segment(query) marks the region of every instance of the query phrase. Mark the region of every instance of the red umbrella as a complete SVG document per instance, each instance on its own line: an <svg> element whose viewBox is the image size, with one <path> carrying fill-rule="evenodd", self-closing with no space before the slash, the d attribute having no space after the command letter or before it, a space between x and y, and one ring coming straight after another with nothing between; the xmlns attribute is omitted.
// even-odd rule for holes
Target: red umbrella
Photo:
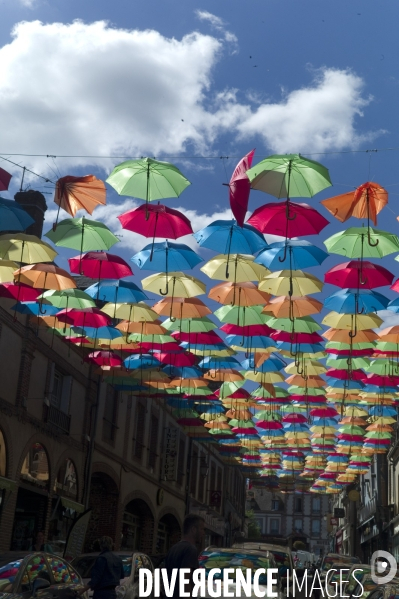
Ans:
<svg viewBox="0 0 399 599"><path fill-rule="evenodd" d="M395 386L399 385L399 376L386 376L374 374L368 374L363 380L368 384L380 386L380 387Z"/></svg>
<svg viewBox="0 0 399 599"><path fill-rule="evenodd" d="M117 367L123 364L122 359L118 355L111 351L94 351L87 356L86 360L94 362L97 365L102 366Z"/></svg>
<svg viewBox="0 0 399 599"><path fill-rule="evenodd" d="M325 373L327 377L331 377L343 380L349 380L349 371L347 370L335 369L331 368ZM361 370L353 370L350 374L350 379L355 380L362 381L365 377L365 373Z"/></svg>
<svg viewBox="0 0 399 599"><path fill-rule="evenodd" d="M225 398L234 399L247 399L251 397L249 392L247 390L243 389L239 389L230 394ZM220 390L219 389L215 391L215 394L218 398L220 394Z"/></svg>
<svg viewBox="0 0 399 599"><path fill-rule="evenodd" d="M110 317L97 308L93 307L83 309L69 308L61 310L57 314L57 318L62 322L85 328L85 326L97 328L103 326L110 326L112 321Z"/></svg>
<svg viewBox="0 0 399 599"><path fill-rule="evenodd" d="M298 393L290 395L290 399L293 401L297 401L301 402L306 401L306 403L315 403L319 404L321 403L325 403L326 401L324 397L319 395L318 396L308 395L304 392L302 396Z"/></svg>
<svg viewBox="0 0 399 599"><path fill-rule="evenodd" d="M188 342L191 344L222 344L223 340L214 331L204 332L200 332L188 333L176 331L170 335L175 339L180 342Z"/></svg>
<svg viewBox="0 0 399 599"><path fill-rule="evenodd" d="M304 203L284 202L273 202L257 208L247 222L263 233L273 234L289 238L301 236L317 234L329 224L329 221L323 217L320 213L309 205Z"/></svg>
<svg viewBox="0 0 399 599"><path fill-rule="evenodd" d="M174 342L167 342L163 344L160 343L144 342L139 344L139 345L143 352L154 350L155 351L159 351L163 353L170 352L180 352L181 350L180 346Z"/></svg>
<svg viewBox="0 0 399 599"><path fill-rule="evenodd" d="M291 342L294 344L307 343L311 343L309 344L324 342L323 338L316 332L312 333L292 333L285 331L275 331L269 336L277 341Z"/></svg>
<svg viewBox="0 0 399 599"><path fill-rule="evenodd" d="M334 408L328 407L326 408L316 408L311 410L310 412L310 416L326 418L324 417L333 417L338 415L338 413Z"/></svg>
<svg viewBox="0 0 399 599"><path fill-rule="evenodd" d="M177 367L188 367L192 366L196 363L197 359L195 355L190 353L182 352L174 352L162 353L155 353L153 356L163 364L170 365Z"/></svg>
<svg viewBox="0 0 399 599"><path fill-rule="evenodd" d="M133 275L131 268L122 258L116 255L101 251L99 252L92 251L86 253L81 256L77 256L68 260L71 272L77 274L81 274L94 279L118 279Z"/></svg>
<svg viewBox="0 0 399 599"><path fill-rule="evenodd" d="M354 288L373 289L382 286L391 285L394 275L384 268L368 261L360 261L352 260L352 261L340 264L332 268L326 273L324 278L325 282L335 285L342 288Z"/></svg>
<svg viewBox="0 0 399 599"><path fill-rule="evenodd" d="M5 283L0 285L0 297L11 299L17 299L21 302L25 302L36 301L38 297L43 291L22 283L18 285L13 283Z"/></svg>
<svg viewBox="0 0 399 599"><path fill-rule="evenodd" d="M246 173L251 167L255 150L253 150L243 157L237 165L230 180L229 187L229 196L231 209L236 220L239 226L243 227L245 216L248 208L248 204L251 186L249 179Z"/></svg>
<svg viewBox="0 0 399 599"><path fill-rule="evenodd" d="M262 336L260 335L269 336L275 330L266 325L253 325L241 326L227 323L220 327L220 330L227 334L247 336Z"/></svg>
<svg viewBox="0 0 399 599"><path fill-rule="evenodd" d="M257 427L263 429L275 430L284 428L283 427L283 426L280 422L276 421L272 420L274 421L258 421L256 424Z"/></svg>
<svg viewBox="0 0 399 599"><path fill-rule="evenodd" d="M374 353L377 353L377 350L370 348L354 350L344 349L343 350L333 349L326 348L325 351L327 353L337 355L348 356L349 354L353 357L364 356L370 356Z"/></svg>
<svg viewBox="0 0 399 599"><path fill-rule="evenodd" d="M282 421L286 423L303 423L307 422L307 418L304 415L295 413L293 414L289 414L283 417Z"/></svg>
<svg viewBox="0 0 399 599"><path fill-rule="evenodd" d="M4 191L8 190L9 184L12 177L12 175L8 173L8 172L1 168L0 169L0 191Z"/></svg>

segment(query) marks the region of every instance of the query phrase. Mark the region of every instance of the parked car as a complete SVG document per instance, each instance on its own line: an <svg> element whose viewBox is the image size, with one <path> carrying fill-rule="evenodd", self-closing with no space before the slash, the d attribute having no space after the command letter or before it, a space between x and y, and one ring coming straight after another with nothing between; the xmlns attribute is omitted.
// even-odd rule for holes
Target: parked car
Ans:
<svg viewBox="0 0 399 599"><path fill-rule="evenodd" d="M351 598L355 599L371 599L371 597L374 599L389 599L389 597L394 596L399 594L399 578L393 579L390 583L386 584L378 584L373 581L370 573L366 573L363 577L361 583L356 586L350 596ZM387 587L396 588L398 592L394 592L387 595L385 594L385 590Z"/></svg>
<svg viewBox="0 0 399 599"><path fill-rule="evenodd" d="M365 575L371 572L371 566L368 564L354 564L350 569L347 576L344 577L348 579L348 581L343 587L343 594L346 595L351 596L358 583L362 581Z"/></svg>
<svg viewBox="0 0 399 599"><path fill-rule="evenodd" d="M257 569L262 568L268 569L277 567L276 561L272 553L263 551L256 550L231 548L232 549L218 548L207 551L203 551L199 557L199 565L207 571L218 567L221 571L220 575L214 577L215 581L218 578L223 579L223 569L244 570L244 576L246 576L246 572L249 568L254 574ZM283 595L281 591L281 583L279 579L278 582L274 587L273 591L278 593L277 599L283 599ZM234 587L227 589L224 588L222 579L221 597L224 597L226 591L233 594L227 596L236 596ZM259 585L263 586L267 586L267 573L259 577ZM256 596L252 589L251 597L255 598ZM204 596L210 597L208 593Z"/></svg>
<svg viewBox="0 0 399 599"><path fill-rule="evenodd" d="M388 599L396 597L399 595L399 583L393 581L384 585L380 585L373 591L368 595L368 599Z"/></svg>
<svg viewBox="0 0 399 599"><path fill-rule="evenodd" d="M241 543L235 543L232 547L259 551L272 553L279 569L280 576L285 577L287 570L291 573L294 568L294 565L291 551L289 547L271 544L252 542L245 542Z"/></svg>
<svg viewBox="0 0 399 599"><path fill-rule="evenodd" d="M44 552L19 552L15 551L0 555L0 596L5 599L9 596L13 599L29 599L33 597L40 599L73 599L76 591L82 589L83 581L78 572L67 562L57 555Z"/></svg>
<svg viewBox="0 0 399 599"><path fill-rule="evenodd" d="M334 564L337 563L344 564L340 567L342 568L346 567L350 568L356 564L360 564L360 559L357 557L344 555L344 554L329 553L324 556L320 569L320 576L321 580L324 580L327 572L332 569Z"/></svg>

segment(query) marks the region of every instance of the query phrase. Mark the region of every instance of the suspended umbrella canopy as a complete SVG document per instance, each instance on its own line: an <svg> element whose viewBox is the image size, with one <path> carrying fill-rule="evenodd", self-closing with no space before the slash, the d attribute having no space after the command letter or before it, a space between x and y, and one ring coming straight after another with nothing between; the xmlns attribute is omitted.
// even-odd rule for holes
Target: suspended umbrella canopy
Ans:
<svg viewBox="0 0 399 599"><path fill-rule="evenodd" d="M355 329L359 331L377 328L383 323L383 320L373 313L367 314L359 314L355 315L349 314L340 314L336 312L330 312L322 321L323 324L333 328L349 330L353 330Z"/></svg>
<svg viewBox="0 0 399 599"><path fill-rule="evenodd" d="M303 203L286 202L286 203L276 202L278 203L268 203L256 209L248 220L248 224L258 229L261 233L277 235L288 238L318 234L330 223L319 212L307 204ZM289 258L289 251L282 255L284 261L288 253Z"/></svg>
<svg viewBox="0 0 399 599"><path fill-rule="evenodd" d="M315 360L307 360L304 362L304 366L306 369L306 374L309 376L316 376L325 373L326 369L324 365L319 362ZM289 374L298 374L298 366L293 362L287 366L284 370Z"/></svg>
<svg viewBox="0 0 399 599"><path fill-rule="evenodd" d="M345 288L338 291L326 298L323 306L327 309L332 310L341 314L350 314L376 312L380 310L386 310L389 300L383 295L368 289L355 289Z"/></svg>
<svg viewBox="0 0 399 599"><path fill-rule="evenodd" d="M128 160L116 166L106 180L117 192L118 194L138 198L149 202L166 198L177 197L191 184L177 167L171 163L159 161L149 158L134 160Z"/></svg>
<svg viewBox="0 0 399 599"><path fill-rule="evenodd" d="M224 282L214 286L209 292L207 297L225 305L234 305L242 307L249 307L261 304L266 302L270 299L270 295L258 290L258 288L253 282L234 283L228 282Z"/></svg>
<svg viewBox="0 0 399 599"><path fill-rule="evenodd" d="M204 374L204 378L211 381L235 381L244 380L244 377L237 370L231 369L221 369L223 370L216 369L212 369Z"/></svg>
<svg viewBox="0 0 399 599"><path fill-rule="evenodd" d="M41 290L46 289L59 290L76 288L76 283L67 271L52 264L42 264L30 264L19 269L14 272L14 277L18 284L22 283Z"/></svg>
<svg viewBox="0 0 399 599"><path fill-rule="evenodd" d="M339 254L352 259L357 258L382 258L392 253L399 252L399 240L397 236L391 233L371 228L367 229L363 227L351 227L332 236L323 242L330 253Z"/></svg>
<svg viewBox="0 0 399 599"><path fill-rule="evenodd" d="M317 162L304 157L299 154L287 154L285 155L274 155L270 156L247 171L247 174L251 182L251 187L265 192L277 198L306 197L312 197L319 192L332 185L329 174L328 169L321 164Z"/></svg>
<svg viewBox="0 0 399 599"><path fill-rule="evenodd" d="M366 218L373 221L374 225L377 225L377 215L384 207L388 202L388 192L376 182L366 182L353 191L330 198L321 202L330 213L341 222L344 222L353 216L359 219Z"/></svg>
<svg viewBox="0 0 399 599"><path fill-rule="evenodd" d="M66 219L58 223L57 227L48 231L45 235L57 246L78 250L82 253L97 250L107 250L120 241L108 228L104 223L83 217L76 218Z"/></svg>
<svg viewBox="0 0 399 599"><path fill-rule="evenodd" d="M95 351L88 354L87 360L92 362L100 366L117 367L121 366L123 362L121 358L115 352L109 351L99 350L101 351Z"/></svg>
<svg viewBox="0 0 399 599"><path fill-rule="evenodd" d="M148 245L130 259L142 270L161 271L168 273L170 271L180 271L189 270L193 268L204 260L190 248L185 244L166 242L156 243Z"/></svg>
<svg viewBox="0 0 399 599"><path fill-rule="evenodd" d="M260 281L259 286L259 290L274 295L285 295L302 296L309 295L320 292L323 288L323 284L317 277L299 270L283 270L279 271L273 272Z"/></svg>
<svg viewBox="0 0 399 599"><path fill-rule="evenodd" d="M43 308L39 303L35 302L22 302L20 301L14 306L10 309L23 314L34 316L53 316L59 312L59 309L53 306L48 305Z"/></svg>
<svg viewBox="0 0 399 599"><path fill-rule="evenodd" d="M286 319L302 317L318 313L323 309L323 303L311 297L280 296L271 299L267 305L263 308L263 313L272 313L277 318L286 318Z"/></svg>
<svg viewBox="0 0 399 599"><path fill-rule="evenodd" d="M181 332L187 333L196 332L207 332L218 328L216 324L207 317L205 316L201 318L194 318L178 320L173 320L167 319L162 323L164 328L169 331L177 330Z"/></svg>
<svg viewBox="0 0 399 599"><path fill-rule="evenodd" d="M166 297L154 304L153 309L158 315L169 316L174 319L182 319L201 318L210 314L213 312L199 299L195 297Z"/></svg>
<svg viewBox="0 0 399 599"><path fill-rule="evenodd" d="M6 171L4 169L0 168L0 191L7 191L12 177L12 175Z"/></svg>
<svg viewBox="0 0 399 599"><path fill-rule="evenodd" d="M73 324L73 326L90 327L94 327L94 328L111 325L111 318L104 313L99 309L90 307L84 309L66 308L57 313L57 319L61 322Z"/></svg>
<svg viewBox="0 0 399 599"><path fill-rule="evenodd" d="M47 290L37 298L41 300L43 306L49 304L59 309L64 308L74 308L79 309L95 307L95 303L87 293L75 288L59 290Z"/></svg>
<svg viewBox="0 0 399 599"><path fill-rule="evenodd" d="M258 281L270 272L268 269L254 262L254 256L238 254L231 254L229 257L221 253L207 262L200 270L206 274L211 279L230 281L236 283L254 281Z"/></svg>
<svg viewBox="0 0 399 599"><path fill-rule="evenodd" d="M108 302L121 303L127 303L131 302L136 303L148 299L147 295L136 285L132 282L123 281L118 279L114 280L110 279L111 280L104 279L92 285L85 290L86 294L92 298L95 299Z"/></svg>
<svg viewBox="0 0 399 599"><path fill-rule="evenodd" d="M287 239L286 241L271 243L268 249L265 250L256 257L255 262L264 266L272 270L278 270L284 268L289 269L291 264L292 269L301 269L321 265L328 256L325 251L310 243L308 241Z"/></svg>
<svg viewBox="0 0 399 599"><path fill-rule="evenodd" d="M102 308L102 312L114 318L119 318L134 322L152 322L158 320L158 314L144 303L134 303L126 304L124 303L120 304L108 303Z"/></svg>
<svg viewBox="0 0 399 599"><path fill-rule="evenodd" d="M96 206L106 204L106 190L104 182L98 179L93 174L80 177L72 176L66 176L57 180L55 188L54 202L61 208L74 217L77 211L82 209L91 214Z"/></svg>
<svg viewBox="0 0 399 599"><path fill-rule="evenodd" d="M268 316L262 314L263 305L251 306L249 307L233 305L225 305L215 311L215 315L221 322L233 324L238 326L261 325L267 324L270 319Z"/></svg>
<svg viewBox="0 0 399 599"><path fill-rule="evenodd" d="M134 275L129 265L119 256L102 251L98 252L90 251L82 255L68 259L71 272L77 274L84 275L90 278L97 279L117 279Z"/></svg>
<svg viewBox="0 0 399 599"><path fill-rule="evenodd" d="M18 269L18 265L16 262L9 260L0 260L0 283L6 283L14 281L14 272Z"/></svg>
<svg viewBox="0 0 399 599"><path fill-rule="evenodd" d="M329 340L350 345L353 340L349 333L352 331L346 330L331 328L323 332L322 335ZM371 330L358 330L355 339L357 343L365 343L369 342L371 343L378 339L378 334Z"/></svg>
<svg viewBox="0 0 399 599"><path fill-rule="evenodd" d="M34 223L34 219L14 200L8 200L0 197L0 231L15 231L17 232L26 230L30 225ZM1 173L2 169L0 169L0 191L4 190L1 186Z"/></svg>
<svg viewBox="0 0 399 599"><path fill-rule="evenodd" d="M22 233L16 234L6 234L0 235L0 259L5 259L28 264L33 264L43 262L51 262L56 258L57 254L51 246L34 235L29 235Z"/></svg>
<svg viewBox="0 0 399 599"><path fill-rule="evenodd" d="M2 283L0 286L0 297L2 297L15 300L16 299L21 302L33 302L37 300L40 294L40 290L32 288L32 286L21 283L22 284L6 283Z"/></svg>
<svg viewBox="0 0 399 599"><path fill-rule="evenodd" d="M251 168L253 157L256 150L252 150L240 160L235 169L228 185L229 187L229 196L230 206L234 216L241 227L243 226L248 206L251 185L246 171Z"/></svg>
<svg viewBox="0 0 399 599"><path fill-rule="evenodd" d="M166 329L162 325L161 320L149 321L142 321L138 322L126 320L124 320L117 325L116 324L116 328L120 330L124 333L138 333L142 335L166 335L167 333Z"/></svg>
<svg viewBox="0 0 399 599"><path fill-rule="evenodd" d="M214 331L204 332L191 332L183 333L185 332L174 331L170 336L180 342L188 342L193 345L198 344L222 344L223 342L222 338Z"/></svg>
<svg viewBox="0 0 399 599"><path fill-rule="evenodd" d="M142 205L119 216L118 218L123 228L139 234L145 237L154 239L158 237L170 239L175 239L193 233L192 227L190 221L184 214L177 210L165 206L161 204L151 205ZM148 219L145 215L148 214Z"/></svg>
<svg viewBox="0 0 399 599"><path fill-rule="evenodd" d="M305 343L310 343L310 344L323 342L323 338L319 334L315 332L311 333L293 332L283 331L273 331L270 336L273 340L280 341L291 342L295 345Z"/></svg>
<svg viewBox="0 0 399 599"><path fill-rule="evenodd" d="M244 254L251 255L267 248L267 244L263 236L258 230L251 226L246 224L242 227L238 226L235 220L217 220L195 233L194 237L200 246L225 254Z"/></svg>
<svg viewBox="0 0 399 599"><path fill-rule="evenodd" d="M325 273L324 278L325 282L335 285L342 288L352 288L373 289L377 287L391 285L394 275L384 268L368 261L357 261L353 260L336 266L335 266Z"/></svg>
<svg viewBox="0 0 399 599"><path fill-rule="evenodd" d="M295 325L294 330L298 333L313 333L319 330L322 330L322 327L310 316L303 316L295 319ZM292 321L288 318L270 318L268 322L268 326L273 329L287 331L292 333L293 325Z"/></svg>
<svg viewBox="0 0 399 599"><path fill-rule="evenodd" d="M163 273L158 273L145 278L142 281L143 290L144 289L158 295L164 295L171 296L174 300L175 297L182 298L191 298L206 293L206 285L196 278L190 275L186 275L182 272L176 271L177 272Z"/></svg>
<svg viewBox="0 0 399 599"><path fill-rule="evenodd" d="M227 334L236 335L241 335L245 337L259 336L263 335L268 336L273 332L271 328L266 324L262 325L257 325L239 326L232 324L227 323L220 327L220 331L222 331Z"/></svg>

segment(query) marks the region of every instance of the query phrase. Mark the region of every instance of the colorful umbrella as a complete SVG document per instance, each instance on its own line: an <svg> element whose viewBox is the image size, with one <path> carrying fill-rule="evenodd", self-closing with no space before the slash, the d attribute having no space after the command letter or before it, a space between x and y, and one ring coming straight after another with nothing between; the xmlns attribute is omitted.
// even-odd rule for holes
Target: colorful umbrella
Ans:
<svg viewBox="0 0 399 599"><path fill-rule="evenodd" d="M35 222L33 218L16 202L12 200L8 200L0 197L0 231L17 231L15 232L25 231L29 226ZM1 187L1 168L0 171L0 191Z"/></svg>
<svg viewBox="0 0 399 599"><path fill-rule="evenodd" d="M55 245L72 249L79 250L81 254L84 252L88 252L96 250L107 250L120 241L108 228L104 223L82 217L76 218L66 219L57 224L56 230L52 229L45 234Z"/></svg>
<svg viewBox="0 0 399 599"><path fill-rule="evenodd" d="M199 256L190 248L184 244L173 243L166 241L160 243L156 243L147 246L137 253L131 259L139 268L145 270L169 272L170 271L181 271L188 270L193 268L204 260Z"/></svg>
<svg viewBox="0 0 399 599"><path fill-rule="evenodd" d="M246 173L251 167L255 150L253 150L243 157L237 165L230 180L229 187L229 196L230 206L233 214L236 219L239 226L243 227L246 213L247 211L251 185Z"/></svg>
<svg viewBox="0 0 399 599"><path fill-rule="evenodd" d="M268 294L258 290L257 286L251 282L235 283L221 283L213 287L208 293L208 297L218 302L218 303L247 307L258 305L262 303L266 303L270 298Z"/></svg>
<svg viewBox="0 0 399 599"><path fill-rule="evenodd" d="M251 226L246 224L242 227L238 226L235 220L217 220L195 233L194 237L200 246L228 255L233 254L244 254L248 255L256 253L268 247L263 237L258 230Z"/></svg>
<svg viewBox="0 0 399 599"><path fill-rule="evenodd" d="M84 275L93 279L117 279L134 275L129 265L120 256L101 251L99 252L90 251L82 255L68 259L71 272L77 274Z"/></svg>
<svg viewBox="0 0 399 599"><path fill-rule="evenodd" d="M326 227L329 223L319 212L307 204L303 203L296 203L288 201L284 203L269 203L257 208L247 222L261 232L265 234L270 234L277 235L289 238L301 236L318 234L322 229ZM284 261L286 258L286 252L283 256Z"/></svg>
<svg viewBox="0 0 399 599"><path fill-rule="evenodd" d="M57 180L55 188L54 202L61 208L74 217L77 211L82 209L91 214L96 206L106 204L106 190L104 182L98 179L93 174L80 177L72 176L66 176Z"/></svg>
<svg viewBox="0 0 399 599"><path fill-rule="evenodd" d="M352 216L361 219L366 218L373 221L377 226L377 215L384 207L388 202L388 192L376 182L366 182L353 191L330 198L321 202L333 216L343 223Z"/></svg>
<svg viewBox="0 0 399 599"><path fill-rule="evenodd" d="M288 268L299 269L316 266L320 265L328 256L326 252L304 240L296 240L288 239L285 241L272 243L267 250L265 250L256 257L255 262L264 266L272 270L278 270L284 268Z"/></svg>
<svg viewBox="0 0 399 599"><path fill-rule="evenodd" d="M271 272L268 269L254 262L254 257L240 254L232 254L228 257L222 254L220 254L207 262L200 270L206 274L211 279L231 281L231 282L238 283L253 281L258 281Z"/></svg>
<svg viewBox="0 0 399 599"><path fill-rule="evenodd" d="M317 277L299 270L282 270L273 272L260 281L259 286L259 290L265 292L278 296L279 295L304 296L319 292L323 289L323 284Z"/></svg>
<svg viewBox="0 0 399 599"><path fill-rule="evenodd" d="M134 283L121 280L107 280L105 279L86 288L86 294L92 298L102 301L117 303L137 303L148 299L148 296Z"/></svg>
<svg viewBox="0 0 399 599"><path fill-rule="evenodd" d="M373 289L382 286L391 285L394 275L384 268L367 261L354 261L354 260L333 267L325 273L324 278L325 282L335 285L342 288L352 288Z"/></svg>
<svg viewBox="0 0 399 599"><path fill-rule="evenodd" d="M5 259L28 264L33 264L41 262L53 262L57 254L50 245L33 235L29 235L22 233L16 234L6 234L0 235L0 259Z"/></svg>
<svg viewBox="0 0 399 599"><path fill-rule="evenodd" d="M174 301L175 297L182 298L191 298L206 293L206 285L196 278L190 275L186 275L182 272L176 271L178 272L162 273L158 273L145 278L142 281L143 290L144 289L158 295L165 295L170 296Z"/></svg>
<svg viewBox="0 0 399 599"><path fill-rule="evenodd" d="M356 258L381 258L385 256L399 251L399 240L396 235L383 231L371 228L367 230L363 227L351 227L328 238L323 242L330 253L339 254L351 259Z"/></svg>
<svg viewBox="0 0 399 599"><path fill-rule="evenodd" d="M67 271L52 264L42 264L30 264L19 269L14 272L14 277L19 284L22 283L38 289L46 289L59 290L76 288L76 283Z"/></svg>

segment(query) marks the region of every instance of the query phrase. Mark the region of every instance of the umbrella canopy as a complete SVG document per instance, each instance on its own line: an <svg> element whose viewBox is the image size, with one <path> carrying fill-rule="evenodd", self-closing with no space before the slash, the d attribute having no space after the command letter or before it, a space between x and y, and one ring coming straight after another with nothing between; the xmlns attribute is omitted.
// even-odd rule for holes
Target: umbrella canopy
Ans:
<svg viewBox="0 0 399 599"><path fill-rule="evenodd" d="M181 271L188 270L193 268L204 260L187 245L165 241L166 242L156 243L148 245L132 257L131 261L135 263L139 268L145 270L169 272L170 271Z"/></svg>
<svg viewBox="0 0 399 599"><path fill-rule="evenodd" d="M162 273L158 273L145 278L142 281L143 290L144 289L158 295L164 295L181 298L191 298L195 296L201 295L206 292L206 285L196 278L177 271L178 272Z"/></svg>
<svg viewBox="0 0 399 599"><path fill-rule="evenodd" d="M174 320L167 319L163 322L163 326L166 330L171 331L178 330L181 332L189 333L194 332L207 332L218 328L216 324L207 317L205 316L201 318L194 318Z"/></svg>
<svg viewBox="0 0 399 599"><path fill-rule="evenodd" d="M355 260L335 266L325 273L324 279L326 283L332 284L342 288L352 288L373 289L382 286L391 285L394 275L384 268L367 261L356 261Z"/></svg>
<svg viewBox="0 0 399 599"><path fill-rule="evenodd" d="M167 316L174 319L182 319L201 318L210 314L213 312L199 299L195 297L166 297L154 304L153 309L158 315Z"/></svg>
<svg viewBox="0 0 399 599"><path fill-rule="evenodd" d="M30 264L15 271L14 276L18 283L23 283L32 287L40 289L46 289L59 290L76 288L76 283L67 271L52 264Z"/></svg>
<svg viewBox="0 0 399 599"><path fill-rule="evenodd" d="M34 219L16 202L12 200L8 200L0 197L0 231L15 231L17 232L26 230L30 225L34 223ZM5 189L1 189L1 168L0 171L0 191Z"/></svg>
<svg viewBox="0 0 399 599"><path fill-rule="evenodd" d="M190 221L184 214L177 210L165 206L161 204L155 205L142 205L119 216L118 218L123 228L139 234L149 238L163 237L169 239L176 239L182 236L194 233L193 232ZM145 217L147 212L148 218Z"/></svg>
<svg viewBox="0 0 399 599"><path fill-rule="evenodd" d="M0 191L4 191L8 190L9 184L11 180L12 176L11 174L4 170L5 169L0 168Z"/></svg>
<svg viewBox="0 0 399 599"><path fill-rule="evenodd" d="M21 302L33 302L37 300L40 294L40 290L32 288L32 286L23 284L23 283L17 285L13 283L2 283L0 286L0 296L9 299L16 299Z"/></svg>
<svg viewBox="0 0 399 599"><path fill-rule="evenodd" d="M90 251L80 256L68 259L70 269L72 273L80 274L95 279L117 279L133 275L131 268L122 258L117 255L111 254L103 251L99 252Z"/></svg>
<svg viewBox="0 0 399 599"><path fill-rule="evenodd" d="M263 305L251 306L249 307L233 305L226 305L216 310L214 314L221 322L233 324L238 326L261 325L265 325L269 319L267 316L262 314Z"/></svg>
<svg viewBox="0 0 399 599"><path fill-rule="evenodd" d="M74 218L77 211L83 209L91 215L96 206L106 204L106 190L104 182L98 179L93 174L80 177L72 176L66 176L57 180L55 188L54 202L67 212Z"/></svg>
<svg viewBox="0 0 399 599"><path fill-rule="evenodd" d="M66 219L58 223L57 227L50 230L45 234L55 245L77 250L81 252L89 252L95 250L107 250L120 241L108 228L104 223L82 217L80 218L74 218Z"/></svg>
<svg viewBox="0 0 399 599"><path fill-rule="evenodd" d="M59 309L53 306L49 305L42 307L39 303L35 302L19 302L10 309L14 310L19 313L37 316L53 316L58 313Z"/></svg>
<svg viewBox="0 0 399 599"><path fill-rule="evenodd" d="M238 226L235 220L217 220L195 233L194 237L200 246L225 254L245 254L250 255L258 252L268 247L264 238L258 230L251 226L246 224L242 227Z"/></svg>
<svg viewBox="0 0 399 599"><path fill-rule="evenodd" d="M339 254L351 258L381 258L385 256L399 251L399 240L396 235L383 231L371 228L369 230L363 227L351 227L332 236L323 242L330 253Z"/></svg>
<svg viewBox="0 0 399 599"><path fill-rule="evenodd" d="M0 260L0 283L13 282L14 280L14 272L18 269L18 265L16 262L8 260Z"/></svg>
<svg viewBox="0 0 399 599"><path fill-rule="evenodd" d="M326 298L324 305L325 308L340 313L353 314L375 312L386 309L389 301L385 296L379 293L366 289L357 290L357 289L344 288L344 289L338 291Z"/></svg>
<svg viewBox="0 0 399 599"><path fill-rule="evenodd" d="M253 281L258 281L271 272L263 266L255 263L253 256L237 254L231 254L228 256L220 254L207 262L200 270L206 274L209 278L213 279L229 281L237 283Z"/></svg>
<svg viewBox="0 0 399 599"><path fill-rule="evenodd" d="M287 154L285 155L274 155L270 156L250 169L247 174L251 182L251 187L265 192L277 198L304 197L312 197L319 192L332 185L327 168L319 163L304 157L299 154Z"/></svg>
<svg viewBox="0 0 399 599"><path fill-rule="evenodd" d="M111 318L98 309L90 307L90 308L81 309L69 308L64 309L58 312L57 317L58 321L71 324L76 327L93 327L95 328L105 326L109 326L111 323Z"/></svg>
<svg viewBox="0 0 399 599"><path fill-rule="evenodd" d="M330 223L319 212L307 204L303 203L286 202L280 203L269 203L257 208L247 222L263 233L284 236L287 238L317 234Z"/></svg>
<svg viewBox="0 0 399 599"><path fill-rule="evenodd" d="M144 303L121 303L123 304L108 303L102 308L102 312L114 318L126 319L126 320L134 322L152 322L158 320L158 314Z"/></svg>
<svg viewBox="0 0 399 599"><path fill-rule="evenodd" d="M148 299L147 295L134 283L121 280L105 279L92 285L86 289L86 294L92 298L102 301L118 303L137 303Z"/></svg>
<svg viewBox="0 0 399 599"><path fill-rule="evenodd" d="M0 235L0 259L13 260L27 264L32 264L42 262L52 262L58 254L50 245L33 235L29 235L22 233L17 234L6 234Z"/></svg>
<svg viewBox="0 0 399 599"><path fill-rule="evenodd" d="M329 256L326 252L305 240L297 240L287 239L286 241L271 243L269 248L260 253L256 258L254 262L264 266L272 270L288 269L290 266L294 269L301 269L320 265Z"/></svg>
<svg viewBox="0 0 399 599"><path fill-rule="evenodd" d="M229 183L229 194L230 206L234 216L236 218L238 225L242 227L244 223L245 217L247 211L251 185L248 177L246 173L251 167L255 151L254 149L240 160L235 169Z"/></svg>
<svg viewBox="0 0 399 599"><path fill-rule="evenodd" d="M158 161L150 158L144 158L136 160L128 160L116 166L106 180L117 192L120 195L130 196L142 199L147 203L152 201L166 198L177 197L191 184L184 176L176 166L170 163Z"/></svg>
<svg viewBox="0 0 399 599"><path fill-rule="evenodd" d="M55 290L50 290L46 291L38 297L42 302L43 306L46 304L51 304L59 309L64 308L75 308L80 309L84 308L95 307L95 303L88 294L76 288L71 289Z"/></svg>
<svg viewBox="0 0 399 599"><path fill-rule="evenodd" d="M380 326L383 321L375 314L358 314L355 316L351 314L340 314L336 312L331 312L323 319L322 323L330 327L334 328L352 330L356 328L358 331L376 328Z"/></svg>
<svg viewBox="0 0 399 599"><path fill-rule="evenodd" d="M273 272L260 281L259 286L259 290L265 292L270 293L277 296L282 295L305 296L320 292L323 288L323 284L317 277L299 270L282 270Z"/></svg>
<svg viewBox="0 0 399 599"><path fill-rule="evenodd" d="M330 213L341 222L344 222L352 216L361 219L366 218L372 220L377 226L377 215L384 207L388 202L388 192L376 182L366 182L353 191L330 198L321 202Z"/></svg>
<svg viewBox="0 0 399 599"><path fill-rule="evenodd" d="M271 298L268 294L258 290L257 286L250 282L238 283L221 283L213 287L209 292L208 297L218 302L218 303L248 307L267 302Z"/></svg>

